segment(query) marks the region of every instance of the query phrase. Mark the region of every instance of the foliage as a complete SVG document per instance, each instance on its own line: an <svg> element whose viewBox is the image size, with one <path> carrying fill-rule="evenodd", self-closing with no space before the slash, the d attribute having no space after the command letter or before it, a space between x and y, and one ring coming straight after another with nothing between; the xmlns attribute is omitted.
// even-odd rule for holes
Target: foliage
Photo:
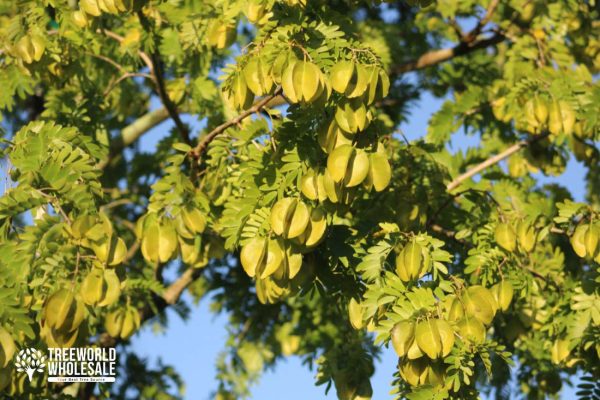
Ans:
<svg viewBox="0 0 600 400"><path fill-rule="evenodd" d="M520 396L535 399L560 392L562 382L582 375L578 396L596 399L600 377L600 121L599 116L600 28L596 1L486 0L392 1L359 0L22 0L0 2L1 157L6 166L5 187L0 203L0 390L12 398L122 398L175 399L183 397L183 383L172 367L161 364L154 370L129 350L129 339L144 324L168 325L165 309L173 306L184 319L194 309L179 297L187 288L195 301L210 298L212 311L229 315L228 339L217 363L216 399L247 398L262 372L294 353L316 372L316 384L344 399L371 399L374 362L382 351L398 353L398 370L390 373L393 397L415 399L474 398L488 392L500 399ZM116 345L122 351L121 382L115 385L28 383L10 364L16 349ZM426 91L444 99L421 139L409 142L398 129ZM539 182L540 175L561 176L572 156L586 167L586 203L576 203L566 187ZM169 117L175 125L152 149L140 148L137 139ZM458 131L477 138L477 147L450 152ZM184 115L197 120L197 132L181 119Z"/></svg>

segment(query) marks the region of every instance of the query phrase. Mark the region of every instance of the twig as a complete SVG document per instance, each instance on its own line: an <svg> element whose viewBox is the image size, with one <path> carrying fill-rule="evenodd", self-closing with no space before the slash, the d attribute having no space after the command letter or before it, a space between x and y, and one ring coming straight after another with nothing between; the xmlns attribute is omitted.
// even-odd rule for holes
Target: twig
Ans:
<svg viewBox="0 0 600 400"><path fill-rule="evenodd" d="M153 64L150 57L144 51L140 50L139 49L138 53L140 57L144 62L149 69L151 75L154 75ZM99 29L97 32L101 33L107 36L108 37L113 39L121 43L124 41L124 37L114 32L107 30L103 29Z"/></svg>
<svg viewBox="0 0 600 400"><path fill-rule="evenodd" d="M525 147L542 139L547 137L550 133L543 133L545 134L538 135L526 140L521 141L515 144L498 154L486 160L462 174L450 182L447 186L447 191L451 191L457 187L466 180L477 174L490 166L494 165Z"/></svg>
<svg viewBox="0 0 600 400"><path fill-rule="evenodd" d="M237 124L249 116L256 113L260 112L269 102L280 94L282 90L279 86L273 94L265 97L256 103L250 108L240 114L236 117L218 126L201 138L201 139L195 148L190 152L193 157L200 160L201 156L206 150L208 146L216 136L222 133L230 127Z"/></svg>

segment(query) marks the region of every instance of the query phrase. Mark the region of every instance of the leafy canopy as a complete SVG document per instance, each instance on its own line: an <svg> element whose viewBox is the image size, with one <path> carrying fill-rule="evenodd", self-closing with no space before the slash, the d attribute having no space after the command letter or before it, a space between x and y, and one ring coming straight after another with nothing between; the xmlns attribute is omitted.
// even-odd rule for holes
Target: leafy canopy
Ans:
<svg viewBox="0 0 600 400"><path fill-rule="evenodd" d="M562 382L583 375L578 396L596 399L600 388L600 206L599 119L600 28L596 1L486 0L393 1L323 0L0 0L0 100L5 187L0 204L0 388L8 397L181 399L183 383L171 366L149 367L128 348L129 338L145 323L167 324L165 309L173 306L184 318L195 309L179 297L187 289L194 300L209 298L214 312L229 315L229 338L217 363L216 399L245 398L262 371L294 353L316 370L316 382L345 400L371 399L374 362L381 352L397 352L399 370L390 373L392 395L414 399L473 398L484 392L505 399L519 395L534 399L560 392ZM48 384L40 373L30 383L11 361L19 348L118 346L123 355L117 385ZM425 92L446 99L419 140L408 142L397 127L410 117ZM586 167L586 203L576 203L566 187L538 182L541 175L559 176L573 156ZM138 146L139 138L169 118L173 126L152 149ZM479 143L465 151L450 151L448 145L459 130Z"/></svg>

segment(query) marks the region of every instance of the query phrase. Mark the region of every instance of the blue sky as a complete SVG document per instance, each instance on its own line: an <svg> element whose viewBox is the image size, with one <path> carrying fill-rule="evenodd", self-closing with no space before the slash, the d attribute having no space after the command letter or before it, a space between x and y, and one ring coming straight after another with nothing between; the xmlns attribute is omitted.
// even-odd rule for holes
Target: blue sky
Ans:
<svg viewBox="0 0 600 400"><path fill-rule="evenodd" d="M132 339L134 350L141 356L148 357L149 362L155 363L159 356L165 363L174 365L186 383L186 399L202 400L210 398L210 394L216 387L214 362L218 353L223 347L227 336L225 327L227 322L227 316L214 316L209 310L209 299L203 299L199 305L192 310L189 320L183 321L171 312L170 325L166 331L160 334L154 334L151 326L146 327ZM300 358L293 356L278 365L276 370L265 373L252 390L252 398L260 400L280 399L284 392L286 400L327 399L337 399L333 387L328 396L324 395L324 387L314 387L314 372L301 365ZM425 135L428 119L441 106L442 100L434 98L426 92L418 105L412 108L412 115L400 126L403 132L411 141ZM383 350L381 359L372 380L374 392L373 400L391 399L389 392L393 374L396 368L397 358L392 348ZM576 200L583 201L585 188L583 186L585 170L582 165L574 160L570 160L564 174L558 177L546 177L539 175L540 183L557 182L570 189ZM152 151L158 140L167 133L172 124L167 121L141 138L141 150ZM457 133L453 138L452 147L453 151L477 145L477 139ZM572 398L575 390L565 389L562 398ZM197 127L191 119L186 120Z"/></svg>

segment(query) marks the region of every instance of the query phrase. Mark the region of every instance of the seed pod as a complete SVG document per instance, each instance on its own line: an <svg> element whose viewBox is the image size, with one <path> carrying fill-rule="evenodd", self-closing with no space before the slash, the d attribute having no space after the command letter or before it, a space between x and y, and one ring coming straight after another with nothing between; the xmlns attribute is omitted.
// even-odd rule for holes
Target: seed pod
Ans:
<svg viewBox="0 0 600 400"><path fill-rule="evenodd" d="M114 0L97 0L98 4L98 5L102 11L112 14L117 14L119 13L119 9L117 8L116 1Z"/></svg>
<svg viewBox="0 0 600 400"><path fill-rule="evenodd" d="M450 295L445 299L444 303L446 311L446 318L451 321L455 322L461 320L464 316L464 309L462 304L458 298L454 295Z"/></svg>
<svg viewBox="0 0 600 400"><path fill-rule="evenodd" d="M250 90L257 96L262 96L268 94L273 89L274 83L272 78L271 78L269 69L262 61L260 57L253 57L246 65L243 70L243 74L245 79L245 82Z"/></svg>
<svg viewBox="0 0 600 400"><path fill-rule="evenodd" d="M371 78L369 70L364 65L360 64L356 64L355 67L354 74L347 87L345 93L346 97L350 98L354 98L359 97L364 95L368 87Z"/></svg>
<svg viewBox="0 0 600 400"><path fill-rule="evenodd" d="M95 0L80 0L79 4L81 8L85 13L96 17L101 15L101 11L99 7L98 2Z"/></svg>
<svg viewBox="0 0 600 400"><path fill-rule="evenodd" d="M581 224L578 225L570 239L571 244L575 252L579 257L583 258L586 256L587 250L585 239L588 229L588 225Z"/></svg>
<svg viewBox="0 0 600 400"><path fill-rule="evenodd" d="M434 320L430 320L428 319L417 324L415 330L415 339L420 349L431 359L435 359L441 356L442 352L442 344L440 334L438 330L437 325Z"/></svg>
<svg viewBox="0 0 600 400"><path fill-rule="evenodd" d="M536 235L535 228L530 224L522 220L517 226L517 237L519 246L523 251L527 253L531 252L534 248L537 240Z"/></svg>
<svg viewBox="0 0 600 400"><path fill-rule="evenodd" d="M573 129L575 124L576 115L570 104L564 101L559 101L560 115L562 122L562 132L567 135L571 135L573 133Z"/></svg>
<svg viewBox="0 0 600 400"><path fill-rule="evenodd" d="M491 287L492 293L500 310L505 311L509 308L513 297L514 291L512 284L509 281L503 280Z"/></svg>
<svg viewBox="0 0 600 400"><path fill-rule="evenodd" d="M407 321L402 321L395 324L392 330L391 335L391 341L395 351L399 357L403 357L408 354L408 352L414 341L415 337L415 324L411 322Z"/></svg>
<svg viewBox="0 0 600 400"><path fill-rule="evenodd" d="M331 176L335 182L342 182L344 186L349 187L357 186L364 181L369 171L369 159L366 153L360 149L356 149L350 145L342 145L331 152L327 161L327 168Z"/></svg>
<svg viewBox="0 0 600 400"><path fill-rule="evenodd" d="M425 384L427 376L428 368L428 360L422 358L414 360L404 360L400 365L399 371L400 375L406 382L412 386L419 386Z"/></svg>
<svg viewBox="0 0 600 400"><path fill-rule="evenodd" d="M336 203L343 202L344 198L344 194L341 187L341 184L336 183L331 176L329 171L330 170L326 169L323 174L323 184L327 197L331 203Z"/></svg>
<svg viewBox="0 0 600 400"><path fill-rule="evenodd" d="M119 335L122 339L126 339L130 337L134 332L138 330L141 324L140 316L137 310L133 308L128 307L124 313L122 325Z"/></svg>
<svg viewBox="0 0 600 400"><path fill-rule="evenodd" d="M191 239L180 236L178 236L179 247L182 261L186 264L190 265L194 265L199 259L201 254L202 249L201 244L201 239L199 236Z"/></svg>
<svg viewBox="0 0 600 400"><path fill-rule="evenodd" d="M354 329L358 330L362 329L364 325L363 320L363 312L362 307L359 302L358 302L352 297L349 302L348 307L349 320L351 324Z"/></svg>
<svg viewBox="0 0 600 400"><path fill-rule="evenodd" d="M4 368L8 366L14 355L16 348L14 341L12 337L4 328L0 327L0 371Z"/></svg>
<svg viewBox="0 0 600 400"><path fill-rule="evenodd" d="M446 320L440 319L436 319L433 321L437 324L437 328L441 339L442 349L441 356L446 357L451 351L453 347L455 342L454 331L450 325Z"/></svg>
<svg viewBox="0 0 600 400"><path fill-rule="evenodd" d="M548 119L548 108L544 100L540 96L535 96L533 101L534 107L534 114L536 119L540 126L545 125Z"/></svg>
<svg viewBox="0 0 600 400"><path fill-rule="evenodd" d="M340 129L334 119L331 123L321 125L318 131L318 137L317 135L318 142L322 150L327 153L331 153L334 149L342 145L346 144L350 145L352 142L351 134L345 132Z"/></svg>
<svg viewBox="0 0 600 400"><path fill-rule="evenodd" d="M255 24L262 19L265 14L266 8L266 3L261 0L249 0L246 11L246 15L249 21L250 22Z"/></svg>
<svg viewBox="0 0 600 400"><path fill-rule="evenodd" d="M405 247L403 251L404 255L404 263L408 272L410 279L419 279L429 271L430 263L429 252L416 242L410 242Z"/></svg>
<svg viewBox="0 0 600 400"><path fill-rule="evenodd" d="M15 45L15 51L17 56L26 63L29 64L33 62L33 54L34 52L33 45L28 35L25 35L19 39Z"/></svg>
<svg viewBox="0 0 600 400"><path fill-rule="evenodd" d="M90 23L90 19L86 13L82 10L75 10L71 15L72 20L74 24L80 28L84 28L88 26Z"/></svg>
<svg viewBox="0 0 600 400"><path fill-rule="evenodd" d="M118 309L113 311L106 315L105 320L105 329L109 335L115 338L119 337L122 329L125 313L123 309Z"/></svg>
<svg viewBox="0 0 600 400"><path fill-rule="evenodd" d="M327 226L326 216L324 212L319 208L315 208L311 211L309 223L306 229L300 237L300 241L307 247L313 247L319 244L324 237Z"/></svg>
<svg viewBox="0 0 600 400"><path fill-rule="evenodd" d="M391 169L390 164L384 152L378 152L369 154L369 171L366 179L365 180L365 186L369 187L372 185L377 192L383 191L388 185L391 179Z"/></svg>
<svg viewBox="0 0 600 400"><path fill-rule="evenodd" d="M591 258L595 256L598 245L600 233L600 228L598 225L590 223L587 230L584 235L583 241L585 245L587 255Z"/></svg>
<svg viewBox="0 0 600 400"><path fill-rule="evenodd" d="M510 252L514 251L516 247L516 236L515 232L513 228L510 224L506 223L499 223L496 228L495 233L495 239L498 244L506 250Z"/></svg>
<svg viewBox="0 0 600 400"><path fill-rule="evenodd" d="M223 96L226 103L231 107L240 110L244 110L250 108L253 103L254 99L254 95L248 88L247 84L242 75L236 75L232 80L231 86L229 90L223 92Z"/></svg>
<svg viewBox="0 0 600 400"><path fill-rule="evenodd" d="M124 241L120 238L113 235L108 239L98 242L93 242L91 247L100 261L110 266L114 266L120 264L124 259L127 253L127 248Z"/></svg>
<svg viewBox="0 0 600 400"><path fill-rule="evenodd" d="M85 316L85 308L81 301L73 295L71 291L67 289L60 289L48 298L44 307L44 317L47 326L62 333L74 331L82 322Z"/></svg>
<svg viewBox="0 0 600 400"><path fill-rule="evenodd" d="M335 114L335 119L339 127L346 132L353 133L364 130L368 124L369 120L367 110L364 103L359 99L351 99L347 100L343 100L338 103Z"/></svg>
<svg viewBox="0 0 600 400"><path fill-rule="evenodd" d="M214 47L218 49L224 49L230 46L235 42L237 34L235 25L230 23L226 23L222 21L218 21L214 20L209 26L207 33L207 41L208 45Z"/></svg>
<svg viewBox="0 0 600 400"><path fill-rule="evenodd" d="M251 277L255 277L256 272L263 263L266 255L267 239L265 238L256 237L241 248L240 259L241 263L246 273Z"/></svg>
<svg viewBox="0 0 600 400"><path fill-rule="evenodd" d="M339 93L345 93L355 72L355 66L353 62L349 61L343 60L334 65L330 72L330 80L332 88Z"/></svg>
<svg viewBox="0 0 600 400"><path fill-rule="evenodd" d="M102 299L99 301L98 306L102 307L111 305L117 301L120 296L121 292L121 283L116 273L113 269L106 269L103 271L104 287L105 287Z"/></svg>
<svg viewBox="0 0 600 400"><path fill-rule="evenodd" d="M54 347L69 348L73 346L77 340L80 332L79 328L69 332L63 332L55 330L50 328L45 324L40 331L40 335L46 343L48 347Z"/></svg>
<svg viewBox="0 0 600 400"><path fill-rule="evenodd" d="M282 87L286 96L294 103L302 102L309 103L318 99L325 89L324 77L319 67L311 62L303 61L298 60L289 64L283 74L282 79Z"/></svg>
<svg viewBox="0 0 600 400"><path fill-rule="evenodd" d="M169 260L174 254L177 248L177 236L173 221L170 219L165 218L162 222L154 221L148 224L145 224L141 246L142 253L145 259L155 263L159 262L163 263Z"/></svg>
<svg viewBox="0 0 600 400"><path fill-rule="evenodd" d="M104 282L103 269L95 268L86 276L81 285L80 290L80 294L83 302L89 305L96 305L104 296L105 287L104 286Z"/></svg>
<svg viewBox="0 0 600 400"><path fill-rule="evenodd" d="M490 291L482 286L478 285L469 287L463 294L462 298L466 314L475 318L484 324L487 325L491 323L498 308L496 301Z"/></svg>
<svg viewBox="0 0 600 400"><path fill-rule="evenodd" d="M559 364L565 360L569 356L570 352L569 345L569 341L566 339L556 339L553 343L551 350L551 359L554 364Z"/></svg>
<svg viewBox="0 0 600 400"><path fill-rule="evenodd" d="M202 233L206 226L206 218L200 210L196 208L184 208L180 214L181 219L185 225L191 232L198 233Z"/></svg>
<svg viewBox="0 0 600 400"><path fill-rule="evenodd" d="M46 42L44 37L40 35L36 34L32 34L31 33L30 38L32 45L34 51L32 57L34 61L39 61L43 55L43 54L45 50Z"/></svg>
<svg viewBox="0 0 600 400"><path fill-rule="evenodd" d="M288 239L294 238L300 236L306 229L310 221L310 215L308 207L301 201L295 198L283 198L275 203L271 210L271 227L276 234Z"/></svg>
<svg viewBox="0 0 600 400"><path fill-rule="evenodd" d="M365 96L367 104L371 104L376 101L380 100L384 98L388 95L390 84L389 78L386 72L382 69L378 67L370 67L370 78L367 95Z"/></svg>
<svg viewBox="0 0 600 400"><path fill-rule="evenodd" d="M301 179L300 186L301 191L304 196L311 200L317 200L321 202L326 200L327 196L324 185L324 179L322 174L318 174L315 170L309 170L307 174L303 175Z"/></svg>
<svg viewBox="0 0 600 400"><path fill-rule="evenodd" d="M480 344L484 342L486 335L486 331L485 327L481 322L476 319L472 318L466 318L460 321L456 327L456 330L460 336L465 340L471 342L475 344Z"/></svg>
<svg viewBox="0 0 600 400"><path fill-rule="evenodd" d="M525 120L528 126L528 130L532 132L538 132L539 124L535 115L535 110L533 98L529 100L524 103L524 112Z"/></svg>
<svg viewBox="0 0 600 400"><path fill-rule="evenodd" d="M430 385L436 387L444 386L445 376L445 369L443 364L437 363L432 363L427 368L427 376L424 384Z"/></svg>
<svg viewBox="0 0 600 400"><path fill-rule="evenodd" d="M559 135L563 130L562 116L559 103L558 101L554 101L550 103L548 114L548 128L551 134L555 135Z"/></svg>

